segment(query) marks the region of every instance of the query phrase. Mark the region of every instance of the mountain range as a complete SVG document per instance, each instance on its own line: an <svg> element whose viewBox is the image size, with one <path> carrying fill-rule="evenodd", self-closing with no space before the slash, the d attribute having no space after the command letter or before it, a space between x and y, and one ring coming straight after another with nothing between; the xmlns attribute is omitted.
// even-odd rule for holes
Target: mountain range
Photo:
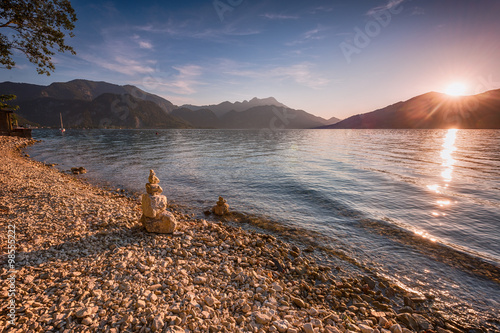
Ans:
<svg viewBox="0 0 500 333"><path fill-rule="evenodd" d="M320 128L341 129L430 129L451 128L474 129L500 129L500 89L475 95L467 96L452 96L435 92L426 93L403 102L399 102L381 109L366 113L353 116L339 122Z"/></svg>
<svg viewBox="0 0 500 333"><path fill-rule="evenodd" d="M226 101L219 104L202 106L186 105L179 107L164 98L144 91L134 86L128 85L121 86L109 83L84 80L75 80L65 83L54 83L48 86L7 82L0 83L0 94L13 94L18 96L13 103L19 105L20 109L16 112L21 123L26 122L37 123L42 126L59 127L59 112L63 116L65 127L83 128L198 128L243 129L294 129L317 128L344 129L400 129L475 128L500 128L500 89L470 96L452 96L435 92L428 93L370 112L356 115L341 121L334 117L328 120L303 111L290 108L271 97L261 99L257 98L233 103Z"/></svg>
<svg viewBox="0 0 500 333"><path fill-rule="evenodd" d="M65 127L84 128L220 128L228 129L298 128L311 128L327 125L340 120L333 118L326 120L303 111L289 108L272 97L262 99L254 98L249 101L231 103L227 101L216 105L201 106L187 105L178 107L162 97L149 93L130 85L121 86L109 83L84 80L75 80L64 83L54 83L48 86L7 82L0 83L0 94L14 94L18 98L13 102L21 107L17 111L19 118L50 127L59 127L59 112L63 116Z"/></svg>
<svg viewBox="0 0 500 333"><path fill-rule="evenodd" d="M254 98L249 101L237 102L233 103L226 101L216 105L199 106L191 105L184 105L181 107L196 111L202 109L208 109L212 111L218 117L219 117L231 111L236 111L238 112L245 111L254 107L263 106L267 106L272 105L278 107L288 108L287 106L279 102L273 97L270 97L262 99Z"/></svg>

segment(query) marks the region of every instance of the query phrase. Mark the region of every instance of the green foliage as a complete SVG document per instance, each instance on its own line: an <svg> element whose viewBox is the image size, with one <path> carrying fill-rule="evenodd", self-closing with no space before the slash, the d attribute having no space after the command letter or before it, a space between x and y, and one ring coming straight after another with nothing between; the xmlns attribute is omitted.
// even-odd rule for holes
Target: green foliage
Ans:
<svg viewBox="0 0 500 333"><path fill-rule="evenodd" d="M55 51L63 53L67 51L76 54L73 48L65 43L66 33L73 38L74 21L78 20L69 0L1 0L0 5L0 28L4 28L0 34L0 66L7 69L13 69L16 63L12 58L13 50L18 50L25 54L28 60L37 66L37 73L50 75L50 72L56 70L51 58L55 53Z"/></svg>
<svg viewBox="0 0 500 333"><path fill-rule="evenodd" d="M18 109L19 107L16 105L10 105L6 103L4 103L15 99L18 98L14 95L8 94L10 95L0 95L0 110L7 111L14 111Z"/></svg>

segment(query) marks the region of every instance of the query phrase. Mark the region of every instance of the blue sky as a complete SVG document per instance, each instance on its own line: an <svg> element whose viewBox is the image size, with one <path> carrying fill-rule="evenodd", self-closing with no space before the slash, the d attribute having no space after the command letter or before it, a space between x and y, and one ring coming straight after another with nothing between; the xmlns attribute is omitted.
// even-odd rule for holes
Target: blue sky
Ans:
<svg viewBox="0 0 500 333"><path fill-rule="evenodd" d="M188 1L114 1L72 0L78 18L74 37L68 40L78 55L60 54L55 55L56 71L49 77L36 74L35 68L20 55L16 55L17 68L10 70L0 69L0 81L7 81L47 84L80 78L122 84L131 84L166 98L176 104L214 104L227 100L231 102L272 96L290 107L304 110L326 118L335 117L344 118L354 114L367 112L430 91L444 92L453 83L462 81L468 94L500 88L500 19L500 0L445 0L297 1L226 0Z"/></svg>

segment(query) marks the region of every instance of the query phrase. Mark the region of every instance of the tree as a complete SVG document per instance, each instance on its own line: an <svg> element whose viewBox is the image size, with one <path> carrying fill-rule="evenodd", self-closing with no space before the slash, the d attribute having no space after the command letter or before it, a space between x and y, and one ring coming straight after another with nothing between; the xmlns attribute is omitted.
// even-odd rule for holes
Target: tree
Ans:
<svg viewBox="0 0 500 333"><path fill-rule="evenodd" d="M55 70L55 66L52 60L55 51L63 53L68 51L72 54L76 54L73 48L67 45L65 39L67 33L70 37L74 37L72 31L75 27L74 22L78 20L69 0L1 0L0 7L0 49L0 66L7 69L12 69L15 65L13 58L13 50L18 50L25 54L28 60L37 66L37 73L50 75L50 72Z"/></svg>
<svg viewBox="0 0 500 333"><path fill-rule="evenodd" d="M5 111L14 111L18 109L20 107L13 105L11 105L4 102L10 101L16 99L16 96L14 95L9 94L7 95L0 95L0 110Z"/></svg>

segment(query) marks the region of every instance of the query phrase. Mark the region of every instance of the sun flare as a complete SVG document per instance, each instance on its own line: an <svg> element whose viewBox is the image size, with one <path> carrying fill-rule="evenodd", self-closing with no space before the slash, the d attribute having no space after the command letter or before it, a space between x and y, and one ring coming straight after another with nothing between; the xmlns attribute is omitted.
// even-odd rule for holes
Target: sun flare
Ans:
<svg viewBox="0 0 500 333"><path fill-rule="evenodd" d="M454 82L447 87L445 91L446 94L452 96L462 96L466 94L467 90L467 85L462 82Z"/></svg>

